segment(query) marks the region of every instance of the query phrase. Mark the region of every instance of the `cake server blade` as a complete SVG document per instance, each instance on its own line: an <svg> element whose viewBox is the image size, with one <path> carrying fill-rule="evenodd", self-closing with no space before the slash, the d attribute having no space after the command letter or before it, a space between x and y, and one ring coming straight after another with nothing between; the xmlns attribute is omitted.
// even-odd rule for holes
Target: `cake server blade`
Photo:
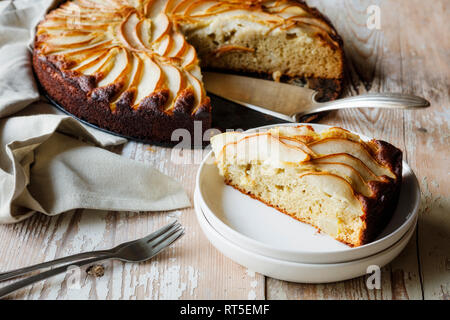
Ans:
<svg viewBox="0 0 450 320"><path fill-rule="evenodd" d="M423 98L414 95L398 93L373 93L350 97L322 103L317 102L315 99L317 92L310 89L289 84L243 76L211 72L203 72L203 81L207 91L216 95L260 112L291 122L297 122L302 116L313 113L348 108L377 108L400 109L416 109L429 107L430 103Z"/></svg>
<svg viewBox="0 0 450 320"><path fill-rule="evenodd" d="M273 81L254 78L243 76L219 73L211 72L203 72L203 81L207 91L221 97L260 112L291 122L295 121L292 115L296 114L301 107L305 110L309 109L313 102L316 91L310 89Z"/></svg>

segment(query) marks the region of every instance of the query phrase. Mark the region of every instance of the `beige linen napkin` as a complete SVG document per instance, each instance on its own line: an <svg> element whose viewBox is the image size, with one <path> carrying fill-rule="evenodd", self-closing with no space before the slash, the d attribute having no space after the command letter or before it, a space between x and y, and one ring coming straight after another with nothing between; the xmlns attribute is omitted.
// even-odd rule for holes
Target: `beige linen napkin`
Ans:
<svg viewBox="0 0 450 320"><path fill-rule="evenodd" d="M16 0L0 2L0 223L11 223L25 219L35 212L53 215L77 208L99 209L103 210L152 211L170 210L191 206L188 197L178 182L143 163L125 158L100 148L105 146L123 144L126 140L85 126L67 115L63 115L50 105L41 101L32 72L29 45L34 37L34 28L55 0Z"/></svg>

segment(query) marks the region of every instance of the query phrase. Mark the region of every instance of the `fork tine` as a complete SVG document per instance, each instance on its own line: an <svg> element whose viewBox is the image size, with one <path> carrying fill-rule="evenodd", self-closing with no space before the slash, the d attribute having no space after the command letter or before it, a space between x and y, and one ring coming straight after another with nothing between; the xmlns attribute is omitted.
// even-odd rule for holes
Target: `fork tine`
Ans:
<svg viewBox="0 0 450 320"><path fill-rule="evenodd" d="M167 230L163 233L157 237L152 239L146 242L149 244L153 247L158 244L165 239L170 236L183 226L179 223L175 223L171 228Z"/></svg>
<svg viewBox="0 0 450 320"><path fill-rule="evenodd" d="M179 224L177 220L174 220L173 222L163 227L147 236L141 239L144 240L147 242L152 240L161 235L165 233L169 230L176 225L180 225Z"/></svg>
<svg viewBox="0 0 450 320"><path fill-rule="evenodd" d="M168 247L174 242L184 235L184 228L182 228L161 242L156 246L154 247L153 248L154 251L153 256L157 255L159 252Z"/></svg>
<svg viewBox="0 0 450 320"><path fill-rule="evenodd" d="M164 233L176 224L179 223L175 220L169 224L146 236L142 238L133 240L126 242L122 243L111 249L116 251L126 247L133 244L137 242L144 241L146 242L151 240L156 237L159 236Z"/></svg>

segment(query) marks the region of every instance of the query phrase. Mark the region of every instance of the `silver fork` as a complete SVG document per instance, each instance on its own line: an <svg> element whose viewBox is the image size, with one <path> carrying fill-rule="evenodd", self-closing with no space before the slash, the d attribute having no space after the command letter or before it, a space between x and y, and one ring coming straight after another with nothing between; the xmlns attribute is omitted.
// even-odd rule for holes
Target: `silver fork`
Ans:
<svg viewBox="0 0 450 320"><path fill-rule="evenodd" d="M184 234L184 228L176 221L143 238L121 244L109 250L94 251L75 255L50 261L13 271L0 274L2 280L10 279L17 276L42 268L58 265L65 262L72 262L61 266L29 277L4 287L0 289L0 298L26 286L66 271L68 267L75 266L79 267L99 261L110 259L115 259L128 262L141 262L150 259L169 246Z"/></svg>
<svg viewBox="0 0 450 320"><path fill-rule="evenodd" d="M156 231L142 239L138 239L131 241L123 243L111 249L107 250L100 250L81 253L65 257L42 263L26 267L12 271L0 273L0 281L8 280L25 274L36 270L60 264L69 262L73 262L91 257L98 257L102 255L107 255L117 251L127 246L143 240L149 241L154 238L173 228L178 227L179 223L175 219L175 221Z"/></svg>

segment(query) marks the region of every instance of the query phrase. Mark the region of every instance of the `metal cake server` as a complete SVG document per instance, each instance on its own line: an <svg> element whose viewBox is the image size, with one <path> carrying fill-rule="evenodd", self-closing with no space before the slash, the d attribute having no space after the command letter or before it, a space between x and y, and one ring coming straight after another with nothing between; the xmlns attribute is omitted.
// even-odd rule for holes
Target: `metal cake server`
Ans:
<svg viewBox="0 0 450 320"><path fill-rule="evenodd" d="M211 72L203 72L203 80L207 91L221 97L260 112L291 122L298 122L300 118L305 115L315 113L346 108L373 108L406 109L419 109L429 107L430 103L423 98L414 95L397 93L373 93L350 97L322 103L315 100L317 92L310 89L293 85L267 80L235 75Z"/></svg>

